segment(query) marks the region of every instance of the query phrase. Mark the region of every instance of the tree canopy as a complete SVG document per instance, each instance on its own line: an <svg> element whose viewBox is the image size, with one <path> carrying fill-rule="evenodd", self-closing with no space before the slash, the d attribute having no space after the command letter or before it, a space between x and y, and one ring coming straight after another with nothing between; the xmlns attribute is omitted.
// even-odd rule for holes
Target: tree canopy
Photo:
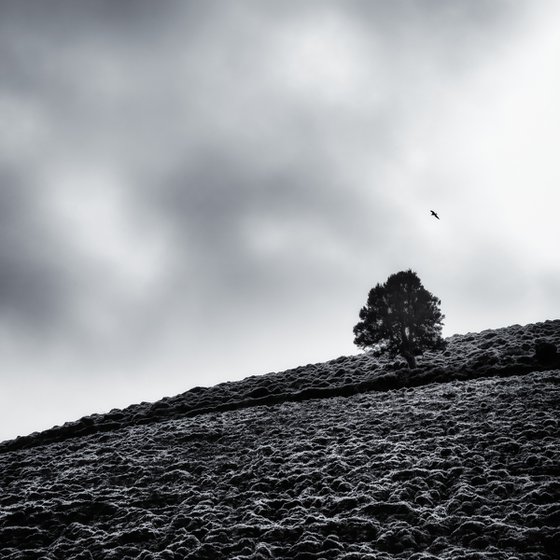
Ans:
<svg viewBox="0 0 560 560"><path fill-rule="evenodd" d="M356 324L353 330L355 336L354 343L363 349L372 348L392 356L400 355L405 358L410 368L416 367L416 357L428 350L441 349L445 344L441 334L444 316L440 310L441 301L424 288L417 274L410 269L391 275L384 284L378 284L369 291L366 305L359 312L360 321Z"/></svg>

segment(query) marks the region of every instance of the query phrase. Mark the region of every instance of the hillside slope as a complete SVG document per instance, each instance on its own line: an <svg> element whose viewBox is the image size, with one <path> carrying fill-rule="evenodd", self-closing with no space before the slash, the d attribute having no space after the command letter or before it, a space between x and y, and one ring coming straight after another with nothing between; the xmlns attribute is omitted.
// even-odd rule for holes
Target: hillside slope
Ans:
<svg viewBox="0 0 560 560"><path fill-rule="evenodd" d="M128 408L110 429L81 433L47 433L5 443L0 458L0 558L8 560L138 560L363 559L552 560L560 549L560 456L559 433L560 370L550 346L534 350L539 339L558 344L558 321L453 337L446 352L429 358L433 364L410 374L397 363L359 356L226 385L240 390L226 393L223 386L191 392L209 399L209 408L233 404L240 409L204 412L202 406L180 413L181 396L165 401L169 418L148 414L158 403ZM324 380L318 373L332 371L323 390L353 386L354 395L305 399L305 392ZM281 387L282 402L256 406L262 397L247 397L247 389ZM357 391L367 374L380 390ZM219 400L227 393L233 400Z"/></svg>
<svg viewBox="0 0 560 560"><path fill-rule="evenodd" d="M99 434L0 455L1 482L0 557L7 560L25 559L140 560L297 558L302 559L497 559L542 560L555 558L560 545L558 413L560 370L515 377L484 379L297 403L291 403L178 419Z"/></svg>

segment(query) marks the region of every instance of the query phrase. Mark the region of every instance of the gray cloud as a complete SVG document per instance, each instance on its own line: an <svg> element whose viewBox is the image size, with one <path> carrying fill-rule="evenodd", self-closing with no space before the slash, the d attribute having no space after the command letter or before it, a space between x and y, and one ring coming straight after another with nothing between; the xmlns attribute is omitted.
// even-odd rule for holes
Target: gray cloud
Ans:
<svg viewBox="0 0 560 560"><path fill-rule="evenodd" d="M368 288L399 268L417 267L428 288L447 298L457 328L475 325L471 302L502 300L500 317L518 285L531 286L524 267L498 249L508 234L483 222L474 225L460 210L473 208L482 188L468 192L470 177L455 175L464 163L455 153L473 149L459 136L470 129L459 102L469 107L471 90L478 91L481 71L528 32L529 4L485 0L457 2L251 2L27 1L0 4L0 117L6 135L0 142L0 328L3 371L62 371L74 378L83 378L84 387L118 369L129 380L151 378L144 398L246 374L351 351L351 326ZM444 219L435 231L423 213L436 204ZM510 269L509 291L500 289L499 273ZM546 286L557 273L547 268ZM122 405L134 396L122 393ZM53 387L62 378L52 373Z"/></svg>
<svg viewBox="0 0 560 560"><path fill-rule="evenodd" d="M71 293L69 283L65 282L64 266L58 261L58 247L49 230L47 221L36 199L36 194L30 186L22 183L16 175L5 171L0 177L2 185L0 192L0 236L2 240L0 247L0 301L2 320L22 324L27 328L36 329L46 332L53 317L57 320L66 315L67 302Z"/></svg>

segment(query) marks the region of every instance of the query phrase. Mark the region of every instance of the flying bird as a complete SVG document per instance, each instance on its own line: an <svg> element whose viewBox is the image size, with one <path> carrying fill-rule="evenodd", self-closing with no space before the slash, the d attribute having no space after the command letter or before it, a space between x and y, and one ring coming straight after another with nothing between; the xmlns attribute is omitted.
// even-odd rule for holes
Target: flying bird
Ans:
<svg viewBox="0 0 560 560"><path fill-rule="evenodd" d="M440 219L436 212L432 210L430 211L432 216L433 216L439 220Z"/></svg>

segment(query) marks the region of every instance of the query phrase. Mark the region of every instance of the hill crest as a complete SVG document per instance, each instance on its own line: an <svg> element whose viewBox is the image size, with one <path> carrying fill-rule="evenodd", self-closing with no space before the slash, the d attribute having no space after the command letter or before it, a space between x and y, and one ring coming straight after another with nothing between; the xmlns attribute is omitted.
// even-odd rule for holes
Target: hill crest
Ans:
<svg viewBox="0 0 560 560"><path fill-rule="evenodd" d="M196 387L173 397L166 397L152 403L144 402L103 414L93 414L65 424L0 443L0 452L12 451L118 429L128 426L146 424L170 419L258 406L350 395L371 391L381 391L483 377L521 375L527 373L552 369L560 367L560 354L556 351L560 346L560 320L548 320L543 322L485 330L477 333L456 334L446 339L447 345L444 350L425 353L414 370L408 369L404 360L376 357L371 353L340 357L321 363L309 364L283 371L251 376L239 381L226 382L210 387ZM537 352L537 345L544 342L555 348L550 354Z"/></svg>

